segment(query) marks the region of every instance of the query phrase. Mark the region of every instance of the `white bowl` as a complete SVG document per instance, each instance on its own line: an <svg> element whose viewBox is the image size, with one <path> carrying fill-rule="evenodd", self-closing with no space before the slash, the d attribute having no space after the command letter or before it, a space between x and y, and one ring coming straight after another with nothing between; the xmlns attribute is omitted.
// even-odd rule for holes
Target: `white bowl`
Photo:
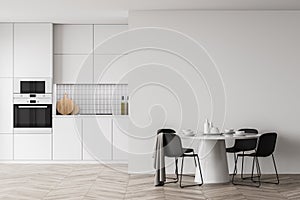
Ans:
<svg viewBox="0 0 300 200"><path fill-rule="evenodd" d="M235 131L235 135L245 135L245 131Z"/></svg>
<svg viewBox="0 0 300 200"><path fill-rule="evenodd" d="M234 129L225 129L224 131L225 133L229 133L234 132Z"/></svg>
<svg viewBox="0 0 300 200"><path fill-rule="evenodd" d="M185 129L187 130L183 130L181 131L185 134L193 133L194 132L190 129Z"/></svg>
<svg viewBox="0 0 300 200"><path fill-rule="evenodd" d="M185 136L194 136L196 134L192 132L189 133L184 133Z"/></svg>

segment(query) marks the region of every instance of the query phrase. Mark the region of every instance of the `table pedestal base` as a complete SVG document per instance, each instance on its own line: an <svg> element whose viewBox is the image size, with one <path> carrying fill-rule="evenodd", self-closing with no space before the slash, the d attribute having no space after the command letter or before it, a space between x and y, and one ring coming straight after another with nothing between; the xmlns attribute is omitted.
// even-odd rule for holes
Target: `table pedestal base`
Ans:
<svg viewBox="0 0 300 200"><path fill-rule="evenodd" d="M200 147L198 155L199 155L204 184L215 183L225 183L229 182L229 175L227 159L226 152L225 140L203 140L201 141L203 146ZM198 168L196 168L195 178L195 182L201 182L200 179L200 174Z"/></svg>

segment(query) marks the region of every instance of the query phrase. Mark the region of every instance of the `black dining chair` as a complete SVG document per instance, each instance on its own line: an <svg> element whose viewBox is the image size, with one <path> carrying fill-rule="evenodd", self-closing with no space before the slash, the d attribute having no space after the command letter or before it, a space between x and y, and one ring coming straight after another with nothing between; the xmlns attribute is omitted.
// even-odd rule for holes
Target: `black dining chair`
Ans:
<svg viewBox="0 0 300 200"><path fill-rule="evenodd" d="M165 184L172 183L177 183L179 179L178 172L178 157L175 157L175 172L176 178L167 177L168 179L172 179L176 181L173 181L165 182ZM157 134L164 133L170 133L175 134L176 132L176 131L170 128L162 128L157 131ZM186 154L189 153L195 154L194 149L192 148L182 148L183 150ZM197 162L195 156L194 159L195 167L197 167ZM167 143L167 142L165 138L166 137L162 137L164 138L164 147Z"/></svg>
<svg viewBox="0 0 300 200"><path fill-rule="evenodd" d="M178 162L178 158L182 158L182 161L180 175L180 187L182 188L196 186L201 186L203 183L203 179L201 169L200 161L198 156L199 155L194 153L194 151L191 152L193 153L189 153L184 150L187 148L183 148L182 145L181 140L179 136L173 133L167 133L163 132L160 134L164 134L163 139L164 137L164 152L166 157L174 157L177 162L175 163L176 167L175 174L176 172L177 181L172 182L173 183L179 182L178 181L178 165L177 167ZM182 185L182 180L184 164L184 158L186 158L187 157L192 157L199 163L196 163L199 169L201 181L201 183L194 184L190 185ZM167 182L170 183L172 183L171 182Z"/></svg>
<svg viewBox="0 0 300 200"><path fill-rule="evenodd" d="M268 183L279 184L279 178L275 160L274 156L274 152L276 144L277 138L277 133L273 132L269 133L265 133L259 137L257 147L254 153L246 154L238 154L237 157L235 164L236 166L239 157L253 157L251 180L254 182L258 182L258 187L260 187L262 182L261 179L261 171L258 158L261 157L267 157L272 156L272 158L277 180L276 182L268 182L264 181L263 183ZM256 165L257 173L256 177L253 176L254 169L255 163ZM258 181L254 180L255 179L253 178L258 178ZM233 183L234 181L234 176L236 175L233 175Z"/></svg>
<svg viewBox="0 0 300 200"><path fill-rule="evenodd" d="M257 143L257 138L251 138L247 139L236 139L234 144L235 145L229 148L226 148L226 152L229 153L233 153L234 155L234 163L236 163L236 158L237 160L236 153L242 152L243 154L247 151L250 151L255 150ZM258 134L258 130L257 129L247 128L242 128L244 129L239 129L239 131L244 131L245 133ZM244 157L242 158L241 177L242 179L246 179L243 176L244 161ZM233 174L236 175L237 173L237 166L235 165Z"/></svg>

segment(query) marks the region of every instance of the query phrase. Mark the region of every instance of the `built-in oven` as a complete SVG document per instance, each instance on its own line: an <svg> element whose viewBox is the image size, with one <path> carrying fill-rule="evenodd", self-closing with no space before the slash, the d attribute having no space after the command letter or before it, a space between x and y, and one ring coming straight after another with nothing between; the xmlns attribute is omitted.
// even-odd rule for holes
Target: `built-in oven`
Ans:
<svg viewBox="0 0 300 200"><path fill-rule="evenodd" d="M14 93L17 94L51 94L52 92L52 83L51 78L36 78L32 79L28 78L15 78L14 81Z"/></svg>
<svg viewBox="0 0 300 200"><path fill-rule="evenodd" d="M16 94L14 97L14 133L52 133L52 102L51 95L46 95L43 97L37 98L35 94L25 94L27 95Z"/></svg>

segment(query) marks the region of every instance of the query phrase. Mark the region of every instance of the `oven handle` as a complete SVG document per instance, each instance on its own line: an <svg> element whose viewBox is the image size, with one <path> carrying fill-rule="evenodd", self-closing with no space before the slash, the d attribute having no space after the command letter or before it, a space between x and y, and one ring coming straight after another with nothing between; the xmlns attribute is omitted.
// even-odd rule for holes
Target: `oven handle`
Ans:
<svg viewBox="0 0 300 200"><path fill-rule="evenodd" d="M23 108L47 108L47 106L18 106L18 108L22 109Z"/></svg>

